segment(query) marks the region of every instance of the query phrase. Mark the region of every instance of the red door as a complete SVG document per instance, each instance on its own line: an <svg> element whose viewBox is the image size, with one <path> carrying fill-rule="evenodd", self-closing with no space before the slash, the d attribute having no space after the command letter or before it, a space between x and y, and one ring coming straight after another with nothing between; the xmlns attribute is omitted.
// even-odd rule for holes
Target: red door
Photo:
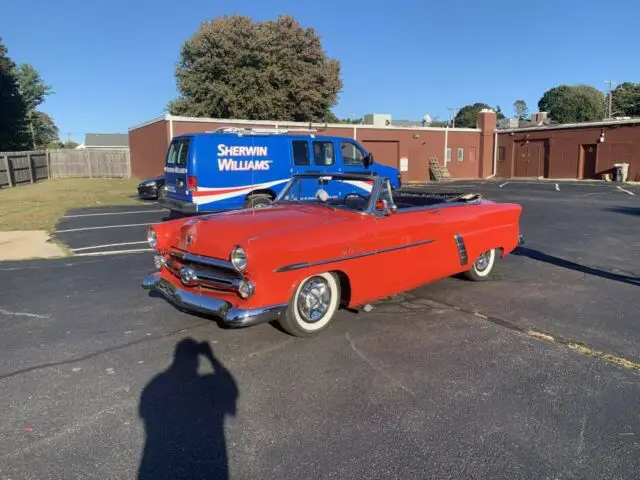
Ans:
<svg viewBox="0 0 640 480"><path fill-rule="evenodd" d="M529 142L525 141L518 144L518 149L516 157L514 177L542 177L541 162L544 150L542 142Z"/></svg>

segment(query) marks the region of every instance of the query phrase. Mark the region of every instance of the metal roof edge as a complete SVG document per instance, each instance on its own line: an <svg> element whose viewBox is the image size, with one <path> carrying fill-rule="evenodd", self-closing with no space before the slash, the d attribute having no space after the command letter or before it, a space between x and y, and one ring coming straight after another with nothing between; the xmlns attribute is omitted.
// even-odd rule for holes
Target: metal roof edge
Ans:
<svg viewBox="0 0 640 480"><path fill-rule="evenodd" d="M162 115L164 116L157 117L142 123L129 127L128 131L130 132L137 129L156 123L160 121L165 121L170 119L171 115Z"/></svg>
<svg viewBox="0 0 640 480"><path fill-rule="evenodd" d="M514 133L532 131L540 131L564 129L579 128L599 127L620 125L633 124L640 124L640 118L633 118L635 119L615 120L611 120L592 122L573 123L541 126L529 127L523 127L504 129L498 129L496 133Z"/></svg>
<svg viewBox="0 0 640 480"><path fill-rule="evenodd" d="M165 115L161 119L175 121L201 123L215 122L220 123L254 125L275 125L285 127L313 127L318 128L325 127L338 128L377 129L400 130L439 131L446 131L447 127L402 127L390 125L391 126L382 126L359 124L308 122L281 121L271 120L255 120L227 119L196 117L185 117L181 116ZM462 132L480 132L481 130L477 128L448 128L449 131ZM160 119L148 122L146 124L154 123ZM144 126L145 124L136 127Z"/></svg>

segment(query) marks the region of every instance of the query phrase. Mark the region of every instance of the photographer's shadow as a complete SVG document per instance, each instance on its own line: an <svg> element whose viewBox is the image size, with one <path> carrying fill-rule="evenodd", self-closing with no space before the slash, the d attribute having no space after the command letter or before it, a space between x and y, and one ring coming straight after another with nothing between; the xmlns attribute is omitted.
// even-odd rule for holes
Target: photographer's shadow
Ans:
<svg viewBox="0 0 640 480"><path fill-rule="evenodd" d="M138 474L139 480L186 479L227 479L229 475L224 425L226 415L235 415L238 392L236 383L229 371L217 360L207 342L198 343L192 339L184 339L176 345L174 359L169 368L152 379L143 390L140 400L139 413L145 426L146 439ZM214 372L201 375L198 371L198 363L200 354L209 362Z"/></svg>

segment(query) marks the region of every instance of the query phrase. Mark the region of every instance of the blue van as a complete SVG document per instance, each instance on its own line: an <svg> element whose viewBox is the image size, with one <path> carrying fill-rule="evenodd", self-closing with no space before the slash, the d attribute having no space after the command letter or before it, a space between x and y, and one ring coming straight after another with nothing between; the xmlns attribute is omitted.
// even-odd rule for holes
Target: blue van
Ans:
<svg viewBox="0 0 640 480"><path fill-rule="evenodd" d="M338 137L318 136L311 130L293 130L229 128L224 127L212 132L184 135L173 138L166 155L164 195L157 202L175 212L193 214L243 208L260 208L270 204L294 174L312 172L344 173L367 172L389 177L395 189L400 187L400 171L392 167L375 163L372 156L355 140ZM359 186L354 183L354 189L367 191L372 187L362 182Z"/></svg>

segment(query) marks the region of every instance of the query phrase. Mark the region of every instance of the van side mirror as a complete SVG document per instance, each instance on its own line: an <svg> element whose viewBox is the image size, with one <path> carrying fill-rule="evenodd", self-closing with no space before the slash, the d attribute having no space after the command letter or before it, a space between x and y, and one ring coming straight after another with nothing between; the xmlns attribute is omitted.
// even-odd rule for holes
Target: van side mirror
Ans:
<svg viewBox="0 0 640 480"><path fill-rule="evenodd" d="M369 168L374 162L373 156L371 153L367 153L363 158L363 165L365 168Z"/></svg>

